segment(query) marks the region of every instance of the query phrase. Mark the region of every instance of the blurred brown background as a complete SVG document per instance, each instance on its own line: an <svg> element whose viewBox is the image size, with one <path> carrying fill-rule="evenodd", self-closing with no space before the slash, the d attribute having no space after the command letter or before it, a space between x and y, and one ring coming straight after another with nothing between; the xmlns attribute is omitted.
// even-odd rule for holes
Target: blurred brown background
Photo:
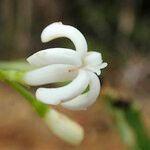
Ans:
<svg viewBox="0 0 150 150"><path fill-rule="evenodd" d="M88 42L89 50L95 50L100 51L103 55L104 59L109 65L104 71L101 76L104 89L110 86L116 89L125 96L132 97L140 102L142 106L142 111L143 119L149 131L150 131L150 94L149 96L150 88L149 84L150 82L150 52L150 2L145 0L125 0L121 1L117 0L111 1L113 0L76 0L72 1L68 0L0 0L0 60L13 60L25 58L35 52L48 47L73 47L73 45L68 39L58 39L43 45L40 40L40 35L43 28L49 24L57 21L61 21L65 24L69 24L78 28L85 36ZM50 150L107 150L126 150L126 148L121 142L114 125L109 115L105 109L100 99L90 108L87 111L75 112L60 109L83 125L85 129L85 138L81 146L75 147L68 145L53 135L42 121L37 116L28 103L19 95L3 83L0 83L0 150Z"/></svg>

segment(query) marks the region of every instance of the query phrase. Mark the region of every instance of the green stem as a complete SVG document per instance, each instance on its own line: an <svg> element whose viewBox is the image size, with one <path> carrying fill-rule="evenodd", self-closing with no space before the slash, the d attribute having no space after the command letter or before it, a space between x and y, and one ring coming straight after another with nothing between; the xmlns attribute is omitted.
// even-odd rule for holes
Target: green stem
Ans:
<svg viewBox="0 0 150 150"><path fill-rule="evenodd" d="M49 109L50 108L46 105L45 105L36 99L22 84L26 85L25 84L23 81L23 77L25 73L26 72L15 70L8 70L0 69L0 80L2 80L6 82L11 86L23 96L24 96L27 101L31 103L31 104L39 115L39 116L44 117L46 113Z"/></svg>
<svg viewBox="0 0 150 150"><path fill-rule="evenodd" d="M6 80L7 83L11 86L18 92L23 96L24 96L25 99L33 106L35 110L39 115L40 117L44 117L50 108L46 105L37 100L27 89L26 91L26 88L21 85L20 84L13 81Z"/></svg>
<svg viewBox="0 0 150 150"><path fill-rule="evenodd" d="M0 80L5 80L14 81L19 83L24 84L23 79L23 75L24 77L25 72L16 70L8 70L0 69Z"/></svg>

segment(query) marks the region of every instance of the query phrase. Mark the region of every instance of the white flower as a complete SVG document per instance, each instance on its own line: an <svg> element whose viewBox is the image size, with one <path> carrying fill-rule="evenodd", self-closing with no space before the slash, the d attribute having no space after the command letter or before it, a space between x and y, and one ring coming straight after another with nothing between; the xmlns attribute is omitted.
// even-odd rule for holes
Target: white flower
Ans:
<svg viewBox="0 0 150 150"><path fill-rule="evenodd" d="M43 102L47 104L51 104L55 105L60 104L64 107L69 109L76 110L81 110L85 109L94 103L99 94L100 90L100 82L97 76L101 74L101 69L106 67L108 63L103 63L101 53L96 52L92 51L93 52L87 52L87 43L84 37L80 31L73 27L68 25L63 25L60 21L55 23L51 24L44 29L41 35L42 42L47 42L60 37L66 37L70 39L75 45L76 51L71 49L63 48L52 48L40 51L34 54L27 59L29 63L37 68L34 70L27 73L24 78L25 82L30 85L35 86L59 82L71 81L69 84L62 87L54 88L38 88L36 92L36 98ZM89 85L89 90L85 92L85 91Z"/></svg>

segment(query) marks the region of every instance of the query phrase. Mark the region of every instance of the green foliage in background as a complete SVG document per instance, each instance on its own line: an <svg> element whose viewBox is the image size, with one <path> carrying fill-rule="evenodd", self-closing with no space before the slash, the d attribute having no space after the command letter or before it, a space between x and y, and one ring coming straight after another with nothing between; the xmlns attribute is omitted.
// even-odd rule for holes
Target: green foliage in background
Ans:
<svg viewBox="0 0 150 150"><path fill-rule="evenodd" d="M112 90L109 90L106 95L103 97L105 105L108 111L114 120L115 123L118 130L123 143L131 150L149 150L150 148L150 138L147 133L141 114L140 108L137 102L133 102L126 100L125 100L118 95L116 91Z"/></svg>

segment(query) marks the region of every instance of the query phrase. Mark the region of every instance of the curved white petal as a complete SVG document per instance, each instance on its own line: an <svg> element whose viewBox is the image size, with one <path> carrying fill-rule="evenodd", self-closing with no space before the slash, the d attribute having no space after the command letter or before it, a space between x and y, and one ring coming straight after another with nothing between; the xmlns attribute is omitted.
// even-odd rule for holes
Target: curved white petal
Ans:
<svg viewBox="0 0 150 150"><path fill-rule="evenodd" d="M52 64L64 64L79 65L77 66L81 65L82 61L81 63L81 58L79 54L75 51L71 49L63 48L49 48L51 49L42 50L34 54L27 58L27 60L31 65L39 67L42 66L44 66Z"/></svg>
<svg viewBox="0 0 150 150"><path fill-rule="evenodd" d="M95 102L99 94L100 90L100 82L98 78L94 73L90 72L89 71L90 81L90 85L89 83L90 88L89 91L75 98L70 101L62 103L61 105L66 108L73 110L84 110Z"/></svg>
<svg viewBox="0 0 150 150"><path fill-rule="evenodd" d="M61 64L54 64L52 65L46 66L41 68L30 71L25 74L24 78L24 82L28 84L29 85L35 86L45 84L51 83L60 82L71 80L77 75L77 72L73 71L73 72L68 71L73 68L75 67L71 65Z"/></svg>
<svg viewBox="0 0 150 150"><path fill-rule="evenodd" d="M89 83L89 77L86 71L82 70L80 70L77 77L70 83L67 85L62 87L56 88L40 88L36 91L36 95L37 99L38 99L43 102L49 104L57 105L58 104L62 101L68 101L68 100L73 98L81 94L87 87Z"/></svg>
<svg viewBox="0 0 150 150"><path fill-rule="evenodd" d="M41 38L42 42L47 42L60 37L64 37L68 38L73 42L75 46L77 51L83 56L86 54L87 50L87 43L84 36L83 35L80 31L73 27L68 25L65 25L60 22L57 22L53 23L49 25L42 31Z"/></svg>

